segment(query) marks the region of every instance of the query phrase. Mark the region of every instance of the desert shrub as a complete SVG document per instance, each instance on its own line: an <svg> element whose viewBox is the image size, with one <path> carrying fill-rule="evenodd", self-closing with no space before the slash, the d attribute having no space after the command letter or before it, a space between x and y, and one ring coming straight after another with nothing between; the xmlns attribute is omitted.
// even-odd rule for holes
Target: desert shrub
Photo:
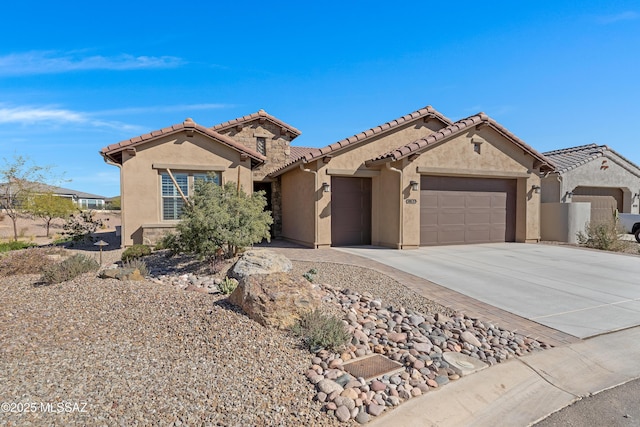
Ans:
<svg viewBox="0 0 640 427"><path fill-rule="evenodd" d="M302 315L300 320L294 324L291 330L297 336L301 337L309 350L313 352L319 349L325 349L333 351L341 350L350 340L350 336L343 322L337 317L333 315L323 313L319 308Z"/></svg>
<svg viewBox="0 0 640 427"><path fill-rule="evenodd" d="M96 271L100 268L98 262L93 258L80 254L76 254L59 263L51 265L43 271L41 281L46 284L52 284L59 283L70 280L82 274L93 271Z"/></svg>
<svg viewBox="0 0 640 427"><path fill-rule="evenodd" d="M134 244L133 246L129 247L122 252L121 260L125 262L131 260L140 258L147 255L151 255L151 250L148 245L140 244Z"/></svg>
<svg viewBox="0 0 640 427"><path fill-rule="evenodd" d="M65 236L70 237L73 242L78 242L87 240L92 241L91 234L95 232L98 228L103 226L103 221L94 217L94 211L82 211L71 216L66 222L63 227Z"/></svg>
<svg viewBox="0 0 640 427"><path fill-rule="evenodd" d="M225 277L223 281L218 286L221 292L226 295L230 295L237 287L238 286L238 282L237 280L233 278Z"/></svg>
<svg viewBox="0 0 640 427"><path fill-rule="evenodd" d="M252 195L247 194L234 183L230 182L222 186L199 179L195 184L195 191L188 204L184 206L181 221L177 226L177 234L171 242L173 252L193 253L212 262L219 257L230 258L236 254L239 248L246 247L270 237L269 229L273 221L269 212L264 210L266 203L264 192L257 192Z"/></svg>
<svg viewBox="0 0 640 427"><path fill-rule="evenodd" d="M0 252L5 252L24 249L32 247L37 246L36 244L31 242L15 241L12 241L4 243L0 243Z"/></svg>
<svg viewBox="0 0 640 427"><path fill-rule="evenodd" d="M127 268L138 269L138 270L142 276L148 276L149 273L148 268L146 264L142 259L137 258L133 258L123 262L123 267Z"/></svg>
<svg viewBox="0 0 640 427"><path fill-rule="evenodd" d="M63 253L62 249L54 248L35 248L24 249L26 250L13 251L0 255L0 277L10 276L24 274L41 274L47 268L56 263L51 255L59 255Z"/></svg>
<svg viewBox="0 0 640 427"><path fill-rule="evenodd" d="M585 227L585 232L581 231L577 233L578 244L590 248L602 250L617 251L625 250L629 243L619 238L625 232L616 219L608 222L588 222Z"/></svg>
<svg viewBox="0 0 640 427"><path fill-rule="evenodd" d="M305 273L303 275L304 278L311 283L313 283L315 278L315 276L317 273L317 269L313 268L311 269Z"/></svg>

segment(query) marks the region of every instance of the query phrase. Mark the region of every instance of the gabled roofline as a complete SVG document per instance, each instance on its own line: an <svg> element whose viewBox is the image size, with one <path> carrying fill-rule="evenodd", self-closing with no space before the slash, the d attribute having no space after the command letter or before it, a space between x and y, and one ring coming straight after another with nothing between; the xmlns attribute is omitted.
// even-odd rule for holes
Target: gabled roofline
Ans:
<svg viewBox="0 0 640 427"><path fill-rule="evenodd" d="M539 162L541 169L554 170L555 166L552 161L534 149L494 120L481 111L480 113L460 120L423 138L422 138L365 162L365 166L369 167L378 165L403 159L411 155L420 153L429 147L465 132L473 127L488 126L521 148L526 152L531 155Z"/></svg>
<svg viewBox="0 0 640 427"><path fill-rule="evenodd" d="M575 169L583 165L601 157L611 158L606 154L609 152L620 158L622 160L628 164L623 166L619 161L612 159L623 168L636 176L640 176L640 167L630 160L626 158L616 151L605 145L598 145L594 143L577 146L554 150L543 153L543 155L551 157L558 155L569 154L576 152L580 152L590 148L595 150L594 154L583 158L569 165L562 168L557 168L554 172L560 175Z"/></svg>
<svg viewBox="0 0 640 427"><path fill-rule="evenodd" d="M399 127L419 120L432 119L436 119L445 125L449 125L453 122L429 105L423 108L363 132L354 135L322 148L318 149L312 149L306 154L288 163L271 173L270 176L275 177L280 175L297 166L301 162L305 164L329 155L334 155L346 149L375 137L389 133L395 130Z"/></svg>
<svg viewBox="0 0 640 427"><path fill-rule="evenodd" d="M266 120L284 129L293 135L292 140L301 135L301 131L294 127L280 120L261 109L257 112L224 122L213 126L211 129L215 131L224 131L237 126L242 126L247 123L261 119Z"/></svg>
<svg viewBox="0 0 640 427"><path fill-rule="evenodd" d="M196 132L211 138L235 150L245 154L251 158L253 163L260 164L266 162L266 157L259 153L237 142L230 138L194 122L191 118L187 118L183 123L177 124L139 136L110 145L101 149L100 153L103 157L121 165L121 155L119 160L117 155L123 151L155 140L159 138L182 132Z"/></svg>

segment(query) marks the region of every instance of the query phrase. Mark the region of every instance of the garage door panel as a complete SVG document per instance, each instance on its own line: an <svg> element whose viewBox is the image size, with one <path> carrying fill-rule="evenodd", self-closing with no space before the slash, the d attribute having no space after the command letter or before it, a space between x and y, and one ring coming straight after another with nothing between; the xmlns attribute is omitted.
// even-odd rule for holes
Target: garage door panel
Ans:
<svg viewBox="0 0 640 427"><path fill-rule="evenodd" d="M462 225L466 224L470 226L477 225L488 224L492 224L492 218L496 216L490 212L474 210L475 211L467 211L464 216L464 222Z"/></svg>
<svg viewBox="0 0 640 427"><path fill-rule="evenodd" d="M466 206L466 198L464 194L442 194L436 199L438 200L437 205L438 208L460 208Z"/></svg>
<svg viewBox="0 0 640 427"><path fill-rule="evenodd" d="M515 206L516 180L493 179L434 177L424 177L421 181L421 245L458 244L515 241Z"/></svg>
<svg viewBox="0 0 640 427"><path fill-rule="evenodd" d="M435 225L439 224L443 225L454 226L459 226L465 223L465 214L458 211L451 211L447 212L447 211L442 212L442 211L437 214L437 222Z"/></svg>

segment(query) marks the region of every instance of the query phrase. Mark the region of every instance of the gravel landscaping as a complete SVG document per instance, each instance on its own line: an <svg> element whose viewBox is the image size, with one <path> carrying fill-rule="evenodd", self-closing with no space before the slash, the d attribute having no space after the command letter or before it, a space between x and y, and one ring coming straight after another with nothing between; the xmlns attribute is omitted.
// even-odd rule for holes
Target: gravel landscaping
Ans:
<svg viewBox="0 0 640 427"><path fill-rule="evenodd" d="M306 425L325 426L356 424L354 419L340 424L327 393L319 399L311 370L330 379L341 368L338 354L310 354L290 333L264 328L230 305L224 295L184 291L189 280L208 281L201 266L184 258L167 258L160 253L147 258L150 269L159 279L136 282L96 278L94 274L86 274L71 281L49 286L37 286L37 275L2 277L3 310L0 314L0 402L10 403L16 412L0 412L0 425L254 425ZM316 268L315 283L326 283L337 289L347 288L352 291L333 298L333 312L343 309L367 313L373 297L378 307L406 307L405 321L397 318L399 327L416 320L410 314L423 313L427 319L437 315L454 316L452 311L412 292L385 275L364 268L339 264L294 262L294 274L299 275ZM415 374L412 378L384 379L373 405L394 406L383 398L398 396L389 390L400 388L400 396L421 394L399 381L419 380ZM397 361L423 366L429 364L426 356L383 337L377 345L394 345ZM451 350L462 351L471 348L460 339L460 330L454 329L443 344ZM455 327L492 333L489 327L458 316ZM369 385L360 384L360 404L365 408ZM408 325L403 333L418 334L418 325ZM22 403L35 404L36 411L25 412ZM359 328L356 316L348 320L351 328ZM496 343L498 347L517 347L510 337L508 344ZM517 352L534 349L529 342ZM487 355L494 351L493 344L487 344ZM356 345L350 355L356 356ZM107 255L115 259L115 251Z"/></svg>

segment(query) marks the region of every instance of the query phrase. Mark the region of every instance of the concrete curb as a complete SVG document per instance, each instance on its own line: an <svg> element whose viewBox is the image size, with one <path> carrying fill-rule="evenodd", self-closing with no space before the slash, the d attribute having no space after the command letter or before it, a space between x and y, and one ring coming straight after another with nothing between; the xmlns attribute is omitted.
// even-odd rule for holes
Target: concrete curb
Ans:
<svg viewBox="0 0 640 427"><path fill-rule="evenodd" d="M370 426L418 427L427 426L494 426L499 425L528 426L582 398L619 385L640 377L640 326L600 336L588 340L522 357L487 369L444 386L441 390L430 392L421 397L412 399L371 422Z"/></svg>

